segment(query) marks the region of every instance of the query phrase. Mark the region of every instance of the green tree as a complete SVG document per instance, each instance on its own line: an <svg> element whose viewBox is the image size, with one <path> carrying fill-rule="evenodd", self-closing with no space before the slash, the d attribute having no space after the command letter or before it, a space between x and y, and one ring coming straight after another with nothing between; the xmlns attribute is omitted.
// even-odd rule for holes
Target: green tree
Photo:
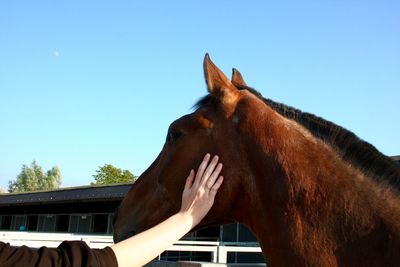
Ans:
<svg viewBox="0 0 400 267"><path fill-rule="evenodd" d="M59 188L61 184L62 178L60 169L56 166L49 170L45 173L42 168L36 161L33 161L30 167L24 164L22 167L21 172L14 181L9 181L8 190L10 193L15 192L24 192L40 190L46 190Z"/></svg>
<svg viewBox="0 0 400 267"><path fill-rule="evenodd" d="M95 182L90 184L94 185L105 184L123 183L130 182L134 182L136 178L129 170L123 170L119 168L117 168L110 164L105 164L104 166L100 166L95 175L93 175Z"/></svg>

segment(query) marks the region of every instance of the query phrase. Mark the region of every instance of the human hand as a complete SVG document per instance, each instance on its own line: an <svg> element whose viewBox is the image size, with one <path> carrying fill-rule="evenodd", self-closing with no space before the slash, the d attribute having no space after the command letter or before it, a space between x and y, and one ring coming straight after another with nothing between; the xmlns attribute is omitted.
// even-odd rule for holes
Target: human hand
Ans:
<svg viewBox="0 0 400 267"><path fill-rule="evenodd" d="M185 186L182 195L182 203L180 212L191 219L192 224L192 228L195 226L204 218L211 208L214 202L215 196L223 181L223 176L219 176L222 169L222 163L218 163L219 158L216 154L209 164L210 158L211 158L210 154L206 154L196 173L192 169L186 180Z"/></svg>

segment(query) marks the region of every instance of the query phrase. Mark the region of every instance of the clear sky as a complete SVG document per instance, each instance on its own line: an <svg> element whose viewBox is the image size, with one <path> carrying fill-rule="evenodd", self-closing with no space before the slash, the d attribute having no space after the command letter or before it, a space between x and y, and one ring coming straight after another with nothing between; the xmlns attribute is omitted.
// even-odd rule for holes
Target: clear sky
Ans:
<svg viewBox="0 0 400 267"><path fill-rule="evenodd" d="M163 146L168 125L177 118L191 111L192 105L206 93L202 69L204 53L209 52L214 62L229 76L233 66L240 70L248 84L261 92L264 96L325 118L349 129L388 155L400 155L400 104L400 1L377 1L359 0L279 1L0 1L0 185L4 188L21 170L22 164L30 164L34 159L46 170L58 164L63 174L63 187L89 184L96 169L106 162L140 175L155 158Z"/></svg>

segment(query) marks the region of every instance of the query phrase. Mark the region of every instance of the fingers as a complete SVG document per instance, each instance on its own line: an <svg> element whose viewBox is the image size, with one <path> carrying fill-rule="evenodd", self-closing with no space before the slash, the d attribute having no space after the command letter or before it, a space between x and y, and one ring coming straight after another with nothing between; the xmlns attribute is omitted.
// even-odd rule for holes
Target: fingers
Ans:
<svg viewBox="0 0 400 267"><path fill-rule="evenodd" d="M181 212L187 214L193 218L193 225L197 225L206 215L212 207L217 193L223 182L223 178L220 174L223 167L222 163L218 163L220 157L215 156L211 159L211 154L206 154L198 168L197 172L196 174L192 169L186 180L185 187L182 196Z"/></svg>
<svg viewBox="0 0 400 267"><path fill-rule="evenodd" d="M196 178L195 179L194 184L199 185L202 179L204 172L205 171L211 156L210 155L208 152L203 159L202 163L200 164L196 174Z"/></svg>
<svg viewBox="0 0 400 267"><path fill-rule="evenodd" d="M215 183L211 188L210 191L210 195L213 199L214 198L218 190L222 184L224 178L222 177L224 176L219 176L218 180Z"/></svg>
<svg viewBox="0 0 400 267"><path fill-rule="evenodd" d="M219 157L216 155L215 155L205 170L200 183L201 186L206 186L209 179L212 175L213 174L216 167L218 163ZM218 174L219 174L218 172L217 176L218 178ZM211 188L211 186L207 188Z"/></svg>
<svg viewBox="0 0 400 267"><path fill-rule="evenodd" d="M193 168L190 172L189 176L187 177L185 185L184 190L187 190L191 188L192 187L195 175L193 174L195 174Z"/></svg>
<svg viewBox="0 0 400 267"><path fill-rule="evenodd" d="M222 163L218 163L219 159L219 158L216 154L212 159L210 163L210 160L211 156L208 152L203 159L202 163L200 165L196 174L196 177L193 183L196 187L204 187L210 190L216 181L221 171L223 166Z"/></svg>
<svg viewBox="0 0 400 267"><path fill-rule="evenodd" d="M211 189L215 183L222 169L223 165L222 163L218 163L218 164L210 176L206 182L205 180L205 185L207 189Z"/></svg>

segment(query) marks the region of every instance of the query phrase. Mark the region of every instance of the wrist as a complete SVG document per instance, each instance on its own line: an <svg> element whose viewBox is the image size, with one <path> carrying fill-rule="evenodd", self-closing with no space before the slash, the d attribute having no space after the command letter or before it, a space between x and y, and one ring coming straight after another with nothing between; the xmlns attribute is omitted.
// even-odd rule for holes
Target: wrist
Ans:
<svg viewBox="0 0 400 267"><path fill-rule="evenodd" d="M188 232L195 226L194 223L195 223L194 220L193 216L188 213L188 212L181 211L176 214L176 215L178 218L180 225L182 225L187 231Z"/></svg>

